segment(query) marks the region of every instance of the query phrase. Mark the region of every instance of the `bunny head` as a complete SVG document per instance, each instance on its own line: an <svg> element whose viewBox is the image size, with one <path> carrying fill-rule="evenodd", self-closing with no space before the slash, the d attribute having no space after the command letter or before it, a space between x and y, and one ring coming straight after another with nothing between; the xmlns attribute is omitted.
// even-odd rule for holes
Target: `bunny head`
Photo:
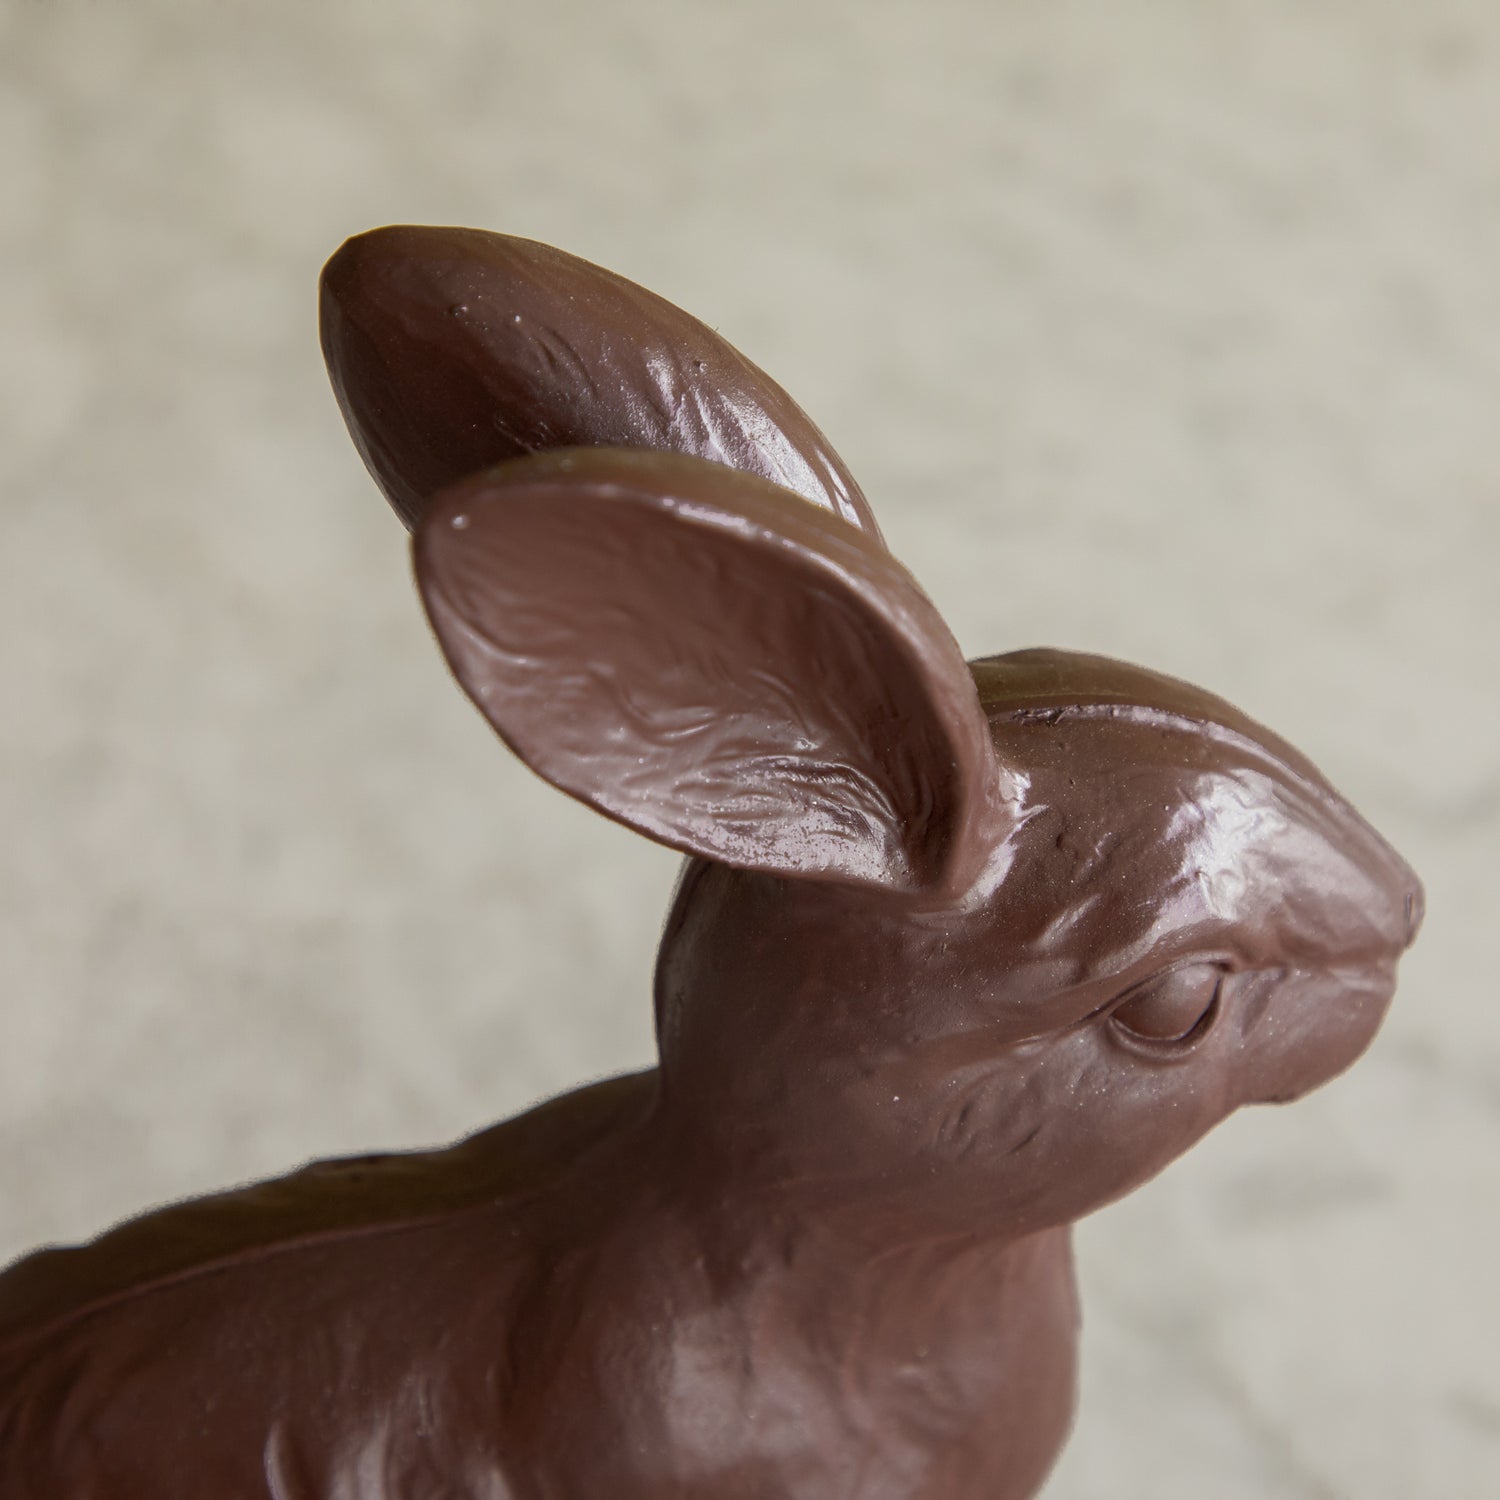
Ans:
<svg viewBox="0 0 1500 1500"><path fill-rule="evenodd" d="M680 1122L680 1149L710 1172L736 1173L958 1229L985 1221L1021 1232L1066 1222L1146 1179L1241 1103L1292 1098L1347 1067L1374 1035L1420 917L1421 891L1409 869L1300 755L1222 701L1176 680L1092 656L1034 650L967 663L931 603L883 546L862 495L825 440L778 387L699 323L627 282L545 247L470 231L389 229L349 242L324 273L324 342L337 392L361 453L415 534L416 576L439 641L460 684L514 752L549 782L689 858L661 946L656 989L663 1111Z"/></svg>
<svg viewBox="0 0 1500 1500"><path fill-rule="evenodd" d="M1000 774L1018 788L1013 821L973 885L947 904L775 880L700 861L688 869L663 946L657 989L665 1074L689 1078L697 1117L722 1119L743 1137L745 1119L775 1119L778 1131L808 1144L795 1169L820 1191L864 1177L869 1194L902 1203L923 1222L1024 1231L1067 1222L1141 1184L1241 1104L1292 1099L1343 1071L1373 1039L1394 990L1396 961L1417 932L1423 898L1411 870L1299 754L1222 701L1178 681L1099 657L1033 650L971 664Z"/></svg>

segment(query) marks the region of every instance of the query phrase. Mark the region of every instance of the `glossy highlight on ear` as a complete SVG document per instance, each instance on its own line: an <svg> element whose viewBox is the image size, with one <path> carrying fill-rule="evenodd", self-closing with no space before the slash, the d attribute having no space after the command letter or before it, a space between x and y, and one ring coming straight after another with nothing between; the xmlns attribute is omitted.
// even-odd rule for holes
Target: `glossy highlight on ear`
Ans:
<svg viewBox="0 0 1500 1500"><path fill-rule="evenodd" d="M329 260L320 283L321 340L334 390L354 442L372 474L408 527L415 526L431 493L483 467L534 452L570 446L608 446L676 452L724 464L786 487L878 538L878 529L858 486L824 437L785 391L709 328L652 292L584 260L530 240L469 229L393 225L353 237Z"/></svg>
<svg viewBox="0 0 1500 1500"><path fill-rule="evenodd" d="M976 876L1012 811L967 666L936 610L901 566L853 527L756 477L674 455L583 448L517 461L465 480L435 498L416 535L416 573L432 623L459 682L513 750L553 784L652 838L687 852L749 870L914 891L958 892Z"/></svg>

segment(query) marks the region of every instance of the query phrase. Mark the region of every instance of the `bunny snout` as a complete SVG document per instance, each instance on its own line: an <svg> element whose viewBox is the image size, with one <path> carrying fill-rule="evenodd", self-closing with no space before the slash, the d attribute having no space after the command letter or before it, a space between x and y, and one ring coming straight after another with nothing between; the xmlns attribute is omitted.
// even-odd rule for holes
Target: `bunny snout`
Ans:
<svg viewBox="0 0 1500 1500"><path fill-rule="evenodd" d="M1242 1103L1282 1103L1295 1101L1345 1071L1367 1050L1383 1022L1397 985L1394 959L1362 965L1310 971L1297 970L1254 976L1261 993L1246 1005L1243 1060L1239 1092Z"/></svg>
<svg viewBox="0 0 1500 1500"><path fill-rule="evenodd" d="M1398 961L1418 935L1425 911L1423 888L1406 862L1340 799L1306 822L1325 839L1323 860L1299 839L1293 845L1301 869L1283 871L1283 888L1293 897L1278 915L1279 952L1253 982L1243 1010L1244 1067L1240 1094L1244 1102L1291 1102L1343 1072L1365 1052L1383 1022L1396 988Z"/></svg>

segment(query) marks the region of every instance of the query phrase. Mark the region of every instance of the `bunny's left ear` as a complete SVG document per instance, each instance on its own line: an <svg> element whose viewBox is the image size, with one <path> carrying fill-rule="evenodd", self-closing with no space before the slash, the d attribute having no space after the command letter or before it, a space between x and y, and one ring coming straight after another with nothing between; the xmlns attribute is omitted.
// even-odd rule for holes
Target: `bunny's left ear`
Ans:
<svg viewBox="0 0 1500 1500"><path fill-rule="evenodd" d="M875 540L760 478L678 455L593 448L565 450L517 460L461 482L434 498L414 543L418 581L438 638L461 685L512 749L545 779L621 822L676 849L742 868L950 897L968 888L1014 822L1018 787L997 765L972 678L949 631L911 578Z"/></svg>

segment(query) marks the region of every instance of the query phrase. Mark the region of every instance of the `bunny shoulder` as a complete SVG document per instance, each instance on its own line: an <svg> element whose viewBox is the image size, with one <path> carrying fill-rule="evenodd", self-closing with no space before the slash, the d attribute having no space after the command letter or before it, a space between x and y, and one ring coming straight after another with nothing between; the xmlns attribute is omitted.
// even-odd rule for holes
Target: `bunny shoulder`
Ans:
<svg viewBox="0 0 1500 1500"><path fill-rule="evenodd" d="M0 1491L10 1500L192 1500L204 1494L248 1500L304 1500L336 1494L509 1496L499 1433L476 1407L503 1378L504 1340L487 1347L480 1331L502 1326L527 1269L526 1240L502 1203L478 1206L434 1219L285 1245L276 1253L223 1261L91 1308L0 1354ZM440 1478L483 1471L484 1488L439 1489Z"/></svg>

